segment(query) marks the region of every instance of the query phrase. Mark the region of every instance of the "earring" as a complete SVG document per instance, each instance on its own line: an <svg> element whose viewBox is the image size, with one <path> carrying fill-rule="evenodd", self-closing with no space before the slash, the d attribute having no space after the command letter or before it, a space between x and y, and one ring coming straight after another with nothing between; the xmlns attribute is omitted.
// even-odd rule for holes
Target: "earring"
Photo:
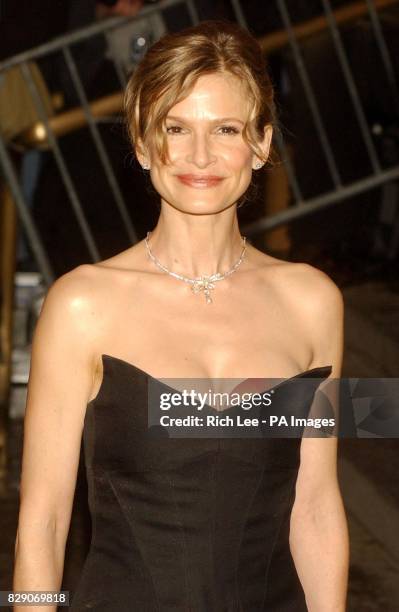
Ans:
<svg viewBox="0 0 399 612"><path fill-rule="evenodd" d="M142 168L145 170L149 170L150 168L150 167L149 163L145 161L145 162L142 163Z"/></svg>
<svg viewBox="0 0 399 612"><path fill-rule="evenodd" d="M258 161L255 165L255 169L260 169L264 164L262 162Z"/></svg>

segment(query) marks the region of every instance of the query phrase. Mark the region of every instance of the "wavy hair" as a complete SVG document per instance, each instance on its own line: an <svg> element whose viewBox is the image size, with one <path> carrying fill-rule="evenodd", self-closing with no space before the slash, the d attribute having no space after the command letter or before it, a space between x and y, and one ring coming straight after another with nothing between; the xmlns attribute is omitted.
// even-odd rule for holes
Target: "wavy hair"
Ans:
<svg viewBox="0 0 399 612"><path fill-rule="evenodd" d="M264 154L258 143L264 136L264 127L270 123L273 127L277 123L274 99L274 90L268 71L264 53L255 38L246 30L234 23L220 20L203 22L175 33L166 34L153 45L149 49L129 79L125 92L124 105L128 132L134 149L140 148L140 143L146 145L149 139L153 139L161 161L166 164L168 157L165 129L165 119L171 108L189 94L200 76L213 73L228 73L235 76L246 87L249 98L249 116L243 130L243 138L259 158L265 162ZM272 146L269 158L275 154Z"/></svg>

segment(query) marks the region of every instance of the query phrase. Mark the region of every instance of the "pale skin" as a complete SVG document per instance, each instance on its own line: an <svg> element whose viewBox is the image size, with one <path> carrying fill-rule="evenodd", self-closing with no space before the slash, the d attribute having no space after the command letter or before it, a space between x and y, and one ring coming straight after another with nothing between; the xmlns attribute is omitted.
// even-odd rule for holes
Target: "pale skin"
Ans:
<svg viewBox="0 0 399 612"><path fill-rule="evenodd" d="M161 272L146 256L144 241L100 263L81 265L59 278L49 290L34 335L26 414L19 525L16 545L15 590L58 590L62 579L65 545L69 527L86 405L98 393L102 378L101 354L106 353L134 364L156 378L268 378L289 377L319 366L332 365L332 377L340 377L343 348L343 303L340 291L327 275L309 265L278 260L248 245L246 259L234 274L217 284L211 305L206 304L203 294L193 295L188 285ZM200 77L189 96L171 109L166 124L170 164L163 164L150 144L137 147L138 161L150 165L151 179L161 198L161 214L150 240L152 250L164 266L190 277L228 270L240 255L241 243L235 204L247 187L258 159L242 137L242 127L247 118L246 93L231 75L212 74ZM348 564L348 531L336 473L337 438L303 438L290 533L291 551L311 612L345 612ZM224 178L215 186L203 189L181 183L177 174L216 175ZM261 145L265 159L269 151L273 129L266 125Z"/></svg>

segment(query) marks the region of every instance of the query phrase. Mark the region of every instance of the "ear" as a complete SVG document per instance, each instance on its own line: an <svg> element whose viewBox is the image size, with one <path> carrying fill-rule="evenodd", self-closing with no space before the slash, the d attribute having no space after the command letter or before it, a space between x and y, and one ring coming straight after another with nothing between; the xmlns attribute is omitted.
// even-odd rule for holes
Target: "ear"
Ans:
<svg viewBox="0 0 399 612"><path fill-rule="evenodd" d="M265 164L268 158L272 140L273 133L273 129L272 124L267 124L264 128L264 136L262 140L258 143L262 150L264 155L264 159L260 159L258 156L254 155L253 158L253 168L257 169Z"/></svg>
<svg viewBox="0 0 399 612"><path fill-rule="evenodd" d="M149 164L149 159L150 159L145 146L144 145L141 139L139 139L136 144L135 147L135 153L137 158L139 162L142 166L145 166Z"/></svg>

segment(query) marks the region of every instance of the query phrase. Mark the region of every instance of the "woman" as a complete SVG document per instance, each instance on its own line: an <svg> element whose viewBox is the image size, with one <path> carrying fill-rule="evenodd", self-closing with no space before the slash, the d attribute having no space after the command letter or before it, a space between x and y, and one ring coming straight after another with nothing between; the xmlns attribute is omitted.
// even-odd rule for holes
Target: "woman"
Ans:
<svg viewBox="0 0 399 612"><path fill-rule="evenodd" d="M319 612L344 611L348 555L346 523L336 475L336 439L164 439L147 437L147 387L155 378L211 378L319 377L339 377L342 362L343 310L341 293L325 274L308 265L279 261L246 244L238 228L237 209L251 181L252 172L264 165L269 156L274 119L273 92L258 43L244 30L225 22L204 22L195 27L162 38L149 51L126 87L127 122L139 162L147 169L162 202L158 224L146 239L114 257L93 265L82 265L59 278L49 290L35 331L26 415L20 515L16 551L15 589L57 590L60 585L83 429L93 528L92 544L74 600L72 609L207 612L308 610Z"/></svg>

